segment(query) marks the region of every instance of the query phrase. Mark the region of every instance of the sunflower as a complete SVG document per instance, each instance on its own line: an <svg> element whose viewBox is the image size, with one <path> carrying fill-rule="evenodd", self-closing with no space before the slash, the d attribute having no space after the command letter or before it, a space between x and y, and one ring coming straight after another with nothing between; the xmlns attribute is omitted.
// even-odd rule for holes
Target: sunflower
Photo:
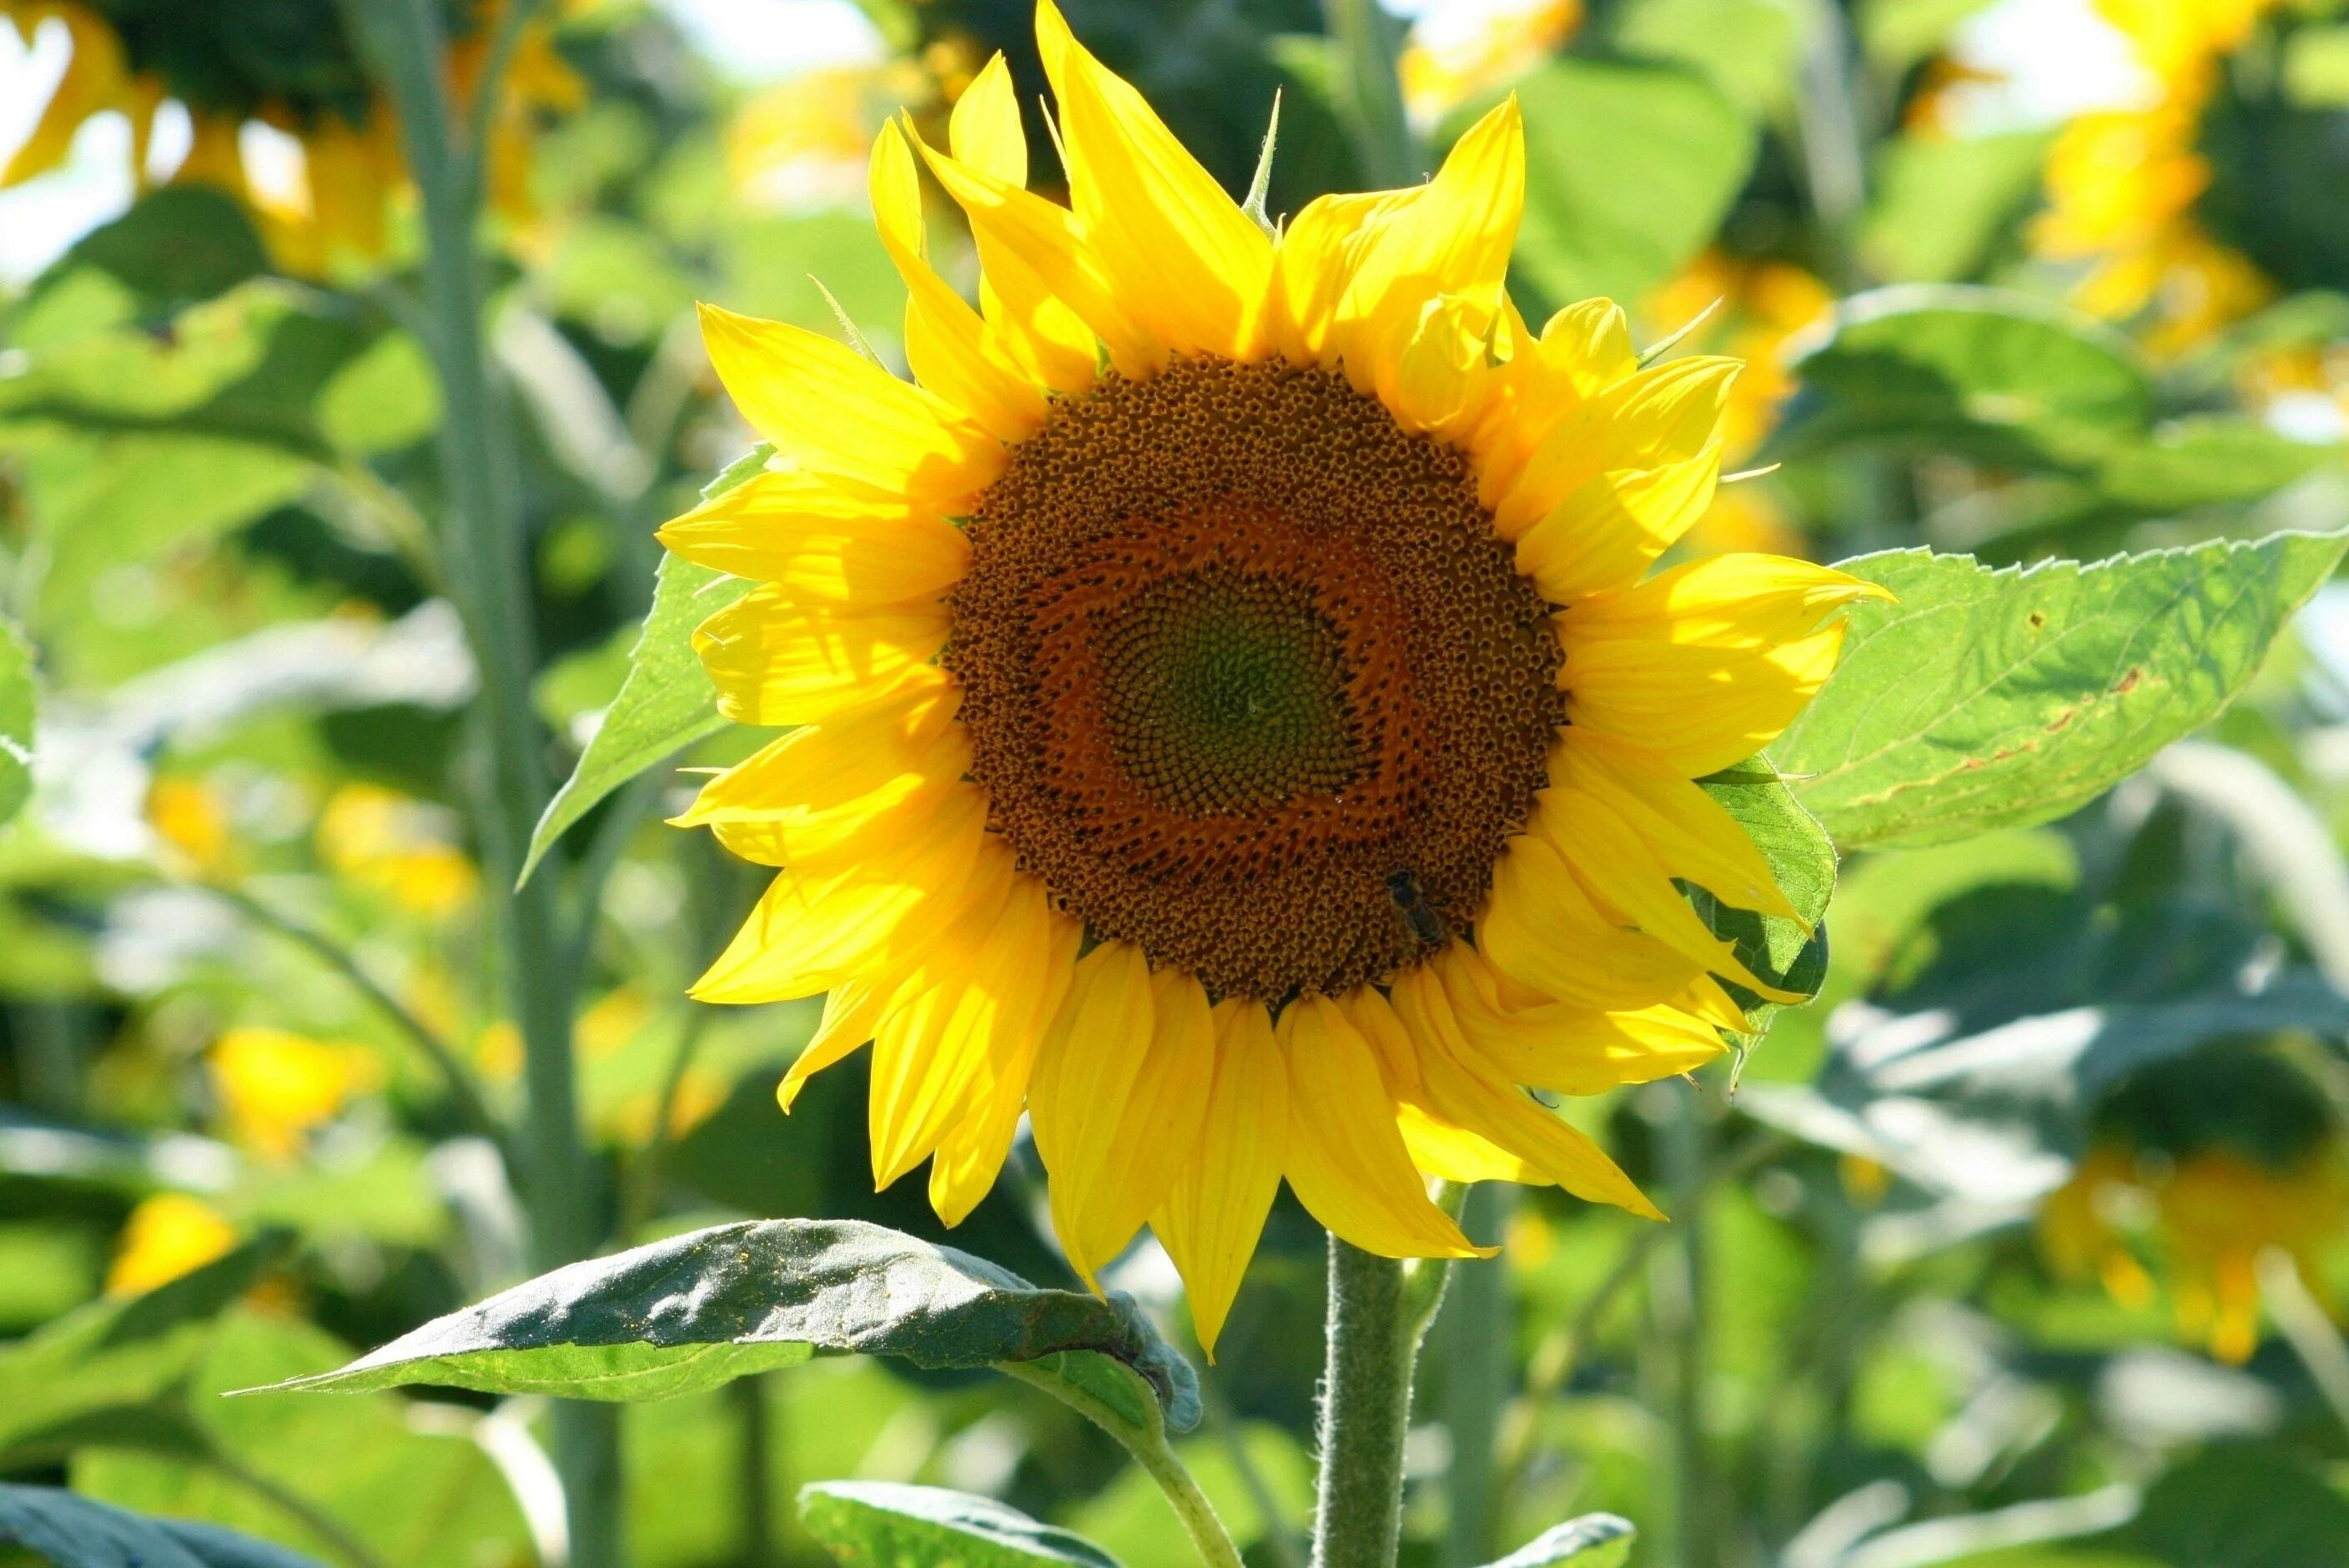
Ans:
<svg viewBox="0 0 2349 1568"><path fill-rule="evenodd" d="M2195 211L2213 176L2209 162L2197 148L2204 116L2220 85L2220 67L2281 0L2097 0L2097 9L2123 36L2151 86L2146 101L2134 107L2084 114L2065 126L2051 149L2045 167L2046 208L2034 231L2038 248L2049 257L2088 263L2075 295L2081 307L2108 319L2149 318L2148 345L2158 354L2182 353L2269 302L2274 286L2253 262L2208 232Z"/></svg>
<svg viewBox="0 0 2349 1568"><path fill-rule="evenodd" d="M727 717L795 729L707 784L683 818L780 874L693 994L708 1002L763 1003L829 993L819 1027L779 1088L781 1100L870 1040L873 1162L884 1185L929 1160L931 1202L953 1224L989 1190L1027 1112L1065 1253L1088 1284L1148 1224L1186 1278L1201 1341L1212 1348L1280 1181L1344 1241L1387 1257L1474 1254L1424 1180L1534 1181L1654 1216L1624 1172L1538 1099L1679 1074L1713 1057L1744 1019L1722 982L1789 1001L1701 921L1675 879L1739 907L1799 919L1751 840L1694 780L1753 756L1792 720L1836 661L1838 607L1878 590L1802 561L1729 555L1648 574L1711 499L1733 361L1692 357L1642 367L1614 304L1587 301L1532 333L1502 288L1522 200L1524 142L1513 101L1477 122L1423 187L1316 200L1277 234L1241 209L1044 1L1036 17L1071 205L1031 194L1012 80L999 57L960 95L941 151L893 124L876 141L870 176L879 232L907 283L910 386L823 335L705 307L704 333L719 377L776 459L661 531L670 551L755 583L695 637ZM974 310L925 261L922 164L968 216L984 273Z"/></svg>

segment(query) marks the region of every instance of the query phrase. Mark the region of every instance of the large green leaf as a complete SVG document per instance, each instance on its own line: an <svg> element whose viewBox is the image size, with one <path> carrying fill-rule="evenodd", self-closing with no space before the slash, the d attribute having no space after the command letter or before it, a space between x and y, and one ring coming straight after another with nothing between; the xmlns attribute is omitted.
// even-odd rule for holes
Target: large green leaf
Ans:
<svg viewBox="0 0 2349 1568"><path fill-rule="evenodd" d="M1630 1522L1616 1515L1595 1512L1560 1524L1486 1568L1619 1568L1626 1563L1636 1531Z"/></svg>
<svg viewBox="0 0 2349 1568"><path fill-rule="evenodd" d="M1803 385L1769 447L1769 456L1801 457L1851 444L1883 444L1910 450L1942 450L2006 466L2070 469L2090 465L2110 449L2142 433L2151 418L2151 392L2140 362L2124 339L2086 319L2030 296L1971 286L1915 284L1889 287L1847 300L1838 308L1830 335L1794 366Z"/></svg>
<svg viewBox="0 0 2349 1568"><path fill-rule="evenodd" d="M144 1516L51 1488L0 1483L0 1544L21 1544L57 1568L319 1568L316 1561L283 1548L209 1525Z"/></svg>
<svg viewBox="0 0 2349 1568"><path fill-rule="evenodd" d="M2126 1534L2171 1568L2313 1568L2313 1564L2349 1562L2349 1502L2293 1452L2275 1448L2244 1446L2221 1449L2192 1458L2163 1476L2148 1491L2141 1512Z"/></svg>
<svg viewBox="0 0 2349 1568"><path fill-rule="evenodd" d="M1795 922L1723 905L1701 888L1689 894L1711 929L1735 944L1739 958L1756 975L1806 996L1816 995L1826 975L1827 944L1823 923L1834 892L1837 862L1834 846L1816 819L1801 804L1766 758L1758 758L1701 780L1701 786L1743 826L1768 862L1781 889L1813 928L1808 934ZM1781 1006L1731 985L1729 988L1746 1012L1753 1033L1762 1034Z"/></svg>
<svg viewBox="0 0 2349 1568"><path fill-rule="evenodd" d="M0 621L0 825L4 825L24 804L30 793L35 703L32 651L23 634L5 621Z"/></svg>
<svg viewBox="0 0 2349 1568"><path fill-rule="evenodd" d="M1713 83L1693 71L1663 66L1567 57L1554 61L1516 84L1525 119L1527 158L1526 203L1515 263L1517 279L1538 302L1554 305L1597 294L1634 300L1677 272L1703 246L1744 181L1756 145L1753 124Z"/></svg>
<svg viewBox="0 0 2349 1568"><path fill-rule="evenodd" d="M2349 536L2282 533L2256 542L2220 542L2083 564L2064 562L1994 572L1966 557L1905 550L1856 559L1844 569L1890 590L1898 601L1856 606L1838 672L1773 749L1800 799L1841 847L1944 842L1995 828L2046 822L2080 806L2218 714L2251 676L2291 615L2336 568Z"/></svg>
<svg viewBox="0 0 2349 1568"><path fill-rule="evenodd" d="M826 1352L895 1356L932 1369L1010 1364L1118 1407L1133 1385L1109 1362L1122 1363L1150 1386L1178 1429L1195 1424L1199 1410L1195 1374L1130 1301L1037 1287L986 1260L857 1221L785 1220L725 1224L565 1267L429 1324L335 1372L288 1380L276 1387L368 1389L416 1383L618 1401L666 1398Z"/></svg>
<svg viewBox="0 0 2349 1568"><path fill-rule="evenodd" d="M717 713L715 691L690 642L698 625L746 593L750 583L668 554L657 567L654 597L623 683L570 777L547 806L533 834L522 873L525 882L552 845L616 789L694 742L724 728L727 722ZM703 491L705 499L730 490L761 469L773 449L764 443L725 469Z"/></svg>
<svg viewBox="0 0 2349 1568"><path fill-rule="evenodd" d="M1037 1564L1059 1564L1065 1568L1119 1568L1114 1559L1076 1535L1041 1523L1008 1506L982 1498L932 1487L876 1482L838 1481L810 1484L800 1492L799 1508L804 1528L842 1562L863 1568L1030 1568Z"/></svg>

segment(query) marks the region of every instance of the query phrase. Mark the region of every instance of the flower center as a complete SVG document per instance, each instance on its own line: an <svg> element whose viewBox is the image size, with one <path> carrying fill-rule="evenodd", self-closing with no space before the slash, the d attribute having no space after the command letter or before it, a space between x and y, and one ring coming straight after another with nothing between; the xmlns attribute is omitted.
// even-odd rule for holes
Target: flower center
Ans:
<svg viewBox="0 0 2349 1568"><path fill-rule="evenodd" d="M1182 965L1216 993L1274 1000L1385 978L1462 931L1481 909L1500 848L1529 812L1563 709L1549 611L1494 533L1460 452L1402 430L1381 405L1332 375L1288 366L1200 360L1175 364L1146 382L1110 377L1020 445L968 522L972 565L956 593L945 664L961 679L976 779L989 796L989 823L1095 936L1134 941L1154 962Z"/></svg>

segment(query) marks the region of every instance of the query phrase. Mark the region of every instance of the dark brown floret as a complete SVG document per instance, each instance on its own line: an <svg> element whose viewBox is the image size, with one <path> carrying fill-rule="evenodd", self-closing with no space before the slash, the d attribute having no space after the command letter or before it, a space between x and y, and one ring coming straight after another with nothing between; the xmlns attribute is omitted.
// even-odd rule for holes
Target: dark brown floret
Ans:
<svg viewBox="0 0 2349 1568"><path fill-rule="evenodd" d="M989 795L990 824L1096 937L1124 939L1198 975L1213 993L1278 1000L1304 992L1337 993L1393 974L1474 920L1505 840L1528 815L1563 709L1549 611L1492 530L1462 453L1400 428L1382 407L1336 376L1285 366L1195 361L1139 383L1111 376L1019 447L969 521L972 563L954 599L953 633L942 660L963 681L975 778Z"/></svg>

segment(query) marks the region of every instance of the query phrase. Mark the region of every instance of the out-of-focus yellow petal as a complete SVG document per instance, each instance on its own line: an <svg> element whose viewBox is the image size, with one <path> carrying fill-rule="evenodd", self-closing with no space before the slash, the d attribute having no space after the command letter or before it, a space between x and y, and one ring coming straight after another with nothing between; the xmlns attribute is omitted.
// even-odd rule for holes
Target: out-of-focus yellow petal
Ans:
<svg viewBox="0 0 2349 1568"><path fill-rule="evenodd" d="M1518 570L1532 578L1551 603L1571 604L1588 593L1634 583L1711 508L1718 479L1723 448L1717 438L1691 458L1652 468L1609 470L1587 479L1551 511L1530 524L1516 541Z"/></svg>
<svg viewBox="0 0 2349 1568"><path fill-rule="evenodd" d="M105 1295L118 1298L140 1295L181 1276L228 1253L237 1242L236 1229L226 1218L198 1198L183 1193L160 1192L143 1199L128 1215L105 1281Z"/></svg>
<svg viewBox="0 0 2349 1568"><path fill-rule="evenodd" d="M973 789L956 796L938 813L933 832L896 844L884 853L815 873L781 872L728 948L691 989L696 999L719 1003L771 1002L811 996L862 976L885 958L910 915L926 907L934 917L953 908L965 888L980 847L985 820L985 799Z"/></svg>
<svg viewBox="0 0 2349 1568"><path fill-rule="evenodd" d="M717 689L719 712L737 723L774 726L815 723L909 694L915 683L945 680L926 664L945 644L949 623L943 607L898 606L876 610L853 609L796 600L777 586L762 585L711 616L694 633L693 645Z"/></svg>
<svg viewBox="0 0 2349 1568"><path fill-rule="evenodd" d="M968 548L964 534L936 511L848 490L824 476L802 469L763 471L663 525L657 537L668 550L697 563L755 582L772 583L802 597L849 605L874 607L935 597L957 582L968 566Z"/></svg>
<svg viewBox="0 0 2349 1568"><path fill-rule="evenodd" d="M1360 986L1339 999L1339 1006L1377 1055L1386 1088L1394 1103L1398 1129L1413 1164L1427 1176L1459 1183L1495 1180L1542 1184L1546 1180L1515 1155L1475 1133L1446 1122L1432 1109L1422 1078L1416 1041L1386 998L1371 986Z"/></svg>
<svg viewBox="0 0 2349 1568"><path fill-rule="evenodd" d="M1599 1012L1652 1006L1674 995L1698 978L1702 967L1651 936L1624 928L1599 911L1557 850L1546 839L1527 835L1511 839L1495 867L1493 892L1477 927L1478 946L1497 968L1515 981L1547 997Z"/></svg>
<svg viewBox="0 0 2349 1568"><path fill-rule="evenodd" d="M1175 351L1251 358L1257 352L1257 319L1271 269L1272 242L1169 130L1138 91L1106 68L1075 39L1052 0L1038 0L1035 28L1041 59L1057 96L1073 207L1090 247L1128 306L1150 333Z"/></svg>
<svg viewBox="0 0 2349 1568"><path fill-rule="evenodd" d="M1432 1201L1397 1128L1395 1111L1369 1043L1333 1002L1322 995L1307 995L1289 1005L1281 1015L1277 1036L1288 1060L1290 1119L1284 1172L1300 1202L1322 1224L1361 1250L1388 1257L1463 1257L1491 1254L1496 1248L1477 1249Z"/></svg>
<svg viewBox="0 0 2349 1568"><path fill-rule="evenodd" d="M699 308L705 346L720 381L751 427L792 463L893 496L907 496L953 508L983 488L999 472L1005 453L1000 443L942 398L882 371L843 344L790 325L741 315L706 304Z"/></svg>
<svg viewBox="0 0 2349 1568"><path fill-rule="evenodd" d="M1046 415L1043 394L997 351L983 319L928 263L919 183L914 158L899 128L894 122L882 127L871 157L870 191L878 232L908 291L905 322L905 354L917 381L1001 440L1017 442L1033 432Z"/></svg>
<svg viewBox="0 0 2349 1568"><path fill-rule="evenodd" d="M1692 780L1636 777L1623 767L1619 749L1602 737L1577 732L1569 726L1553 750L1549 774L1554 783L1593 795L1640 833L1661 867L1671 877L1700 885L1724 904L1786 918L1809 931L1810 923L1785 897L1760 851L1730 812ZM1558 831L1572 832L1571 826L1561 822Z"/></svg>
<svg viewBox="0 0 2349 1568"><path fill-rule="evenodd" d="M1200 1138L1151 1223L1184 1278L1198 1337L1212 1364L1215 1346L1247 1270L1279 1185L1288 1134L1288 1074L1265 1006L1252 1000L1230 998L1214 1007L1216 1074Z"/></svg>
<svg viewBox="0 0 2349 1568"><path fill-rule="evenodd" d="M1557 619L1567 659L1560 678L1572 720L1620 743L1616 753L1626 767L1689 779L1718 770L1761 751L1793 720L1831 674L1842 642L1840 624L1816 631L1820 622L1857 599L1885 596L1884 590L1832 570L1775 556L1727 555L1693 562L1633 586L1589 596Z"/></svg>
<svg viewBox="0 0 2349 1568"><path fill-rule="evenodd" d="M1072 1264L1090 1286L1164 1201L1180 1166L1195 1148L1214 1081L1215 1032L1204 990L1195 978L1175 968L1153 975L1138 947L1109 942L1085 956L1041 1052L1030 1087L1030 1112L1039 1152L1049 1172L1054 1225Z"/></svg>

